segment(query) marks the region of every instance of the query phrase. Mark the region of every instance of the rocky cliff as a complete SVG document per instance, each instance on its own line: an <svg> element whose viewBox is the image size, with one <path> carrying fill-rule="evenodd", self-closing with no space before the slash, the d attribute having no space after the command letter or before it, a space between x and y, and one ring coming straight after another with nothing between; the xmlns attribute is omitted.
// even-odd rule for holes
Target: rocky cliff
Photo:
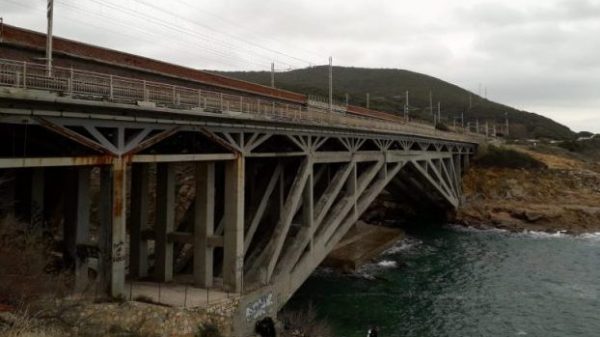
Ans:
<svg viewBox="0 0 600 337"><path fill-rule="evenodd" d="M528 148L512 146L512 149L524 153L545 164L546 168L530 169L512 169L477 165L477 159L464 178L464 205L457 213L456 221L464 225L478 227L491 226L516 231L530 230L552 232L563 231L576 234L588 232L600 232L600 163L592 161L588 161L562 154L545 154Z"/></svg>

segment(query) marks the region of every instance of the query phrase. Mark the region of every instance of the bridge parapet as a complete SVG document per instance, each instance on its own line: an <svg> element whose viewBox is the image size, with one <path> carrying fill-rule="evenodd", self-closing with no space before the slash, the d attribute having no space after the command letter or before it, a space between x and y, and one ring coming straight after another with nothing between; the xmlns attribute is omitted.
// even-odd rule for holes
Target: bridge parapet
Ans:
<svg viewBox="0 0 600 337"><path fill-rule="evenodd" d="M0 59L0 86L27 89L44 90L75 99L141 105L148 108L157 107L220 114L244 114L273 117L285 121L315 125L327 125L352 129L368 130L374 132L411 134L440 139L467 142L475 142L475 135L439 131L432 126L419 123L409 122L391 115L380 114L376 116L363 114L359 111L342 113L338 112L332 113L317 107L283 103L280 101L229 94L125 77L70 68L54 67L50 75L45 65L18 61Z"/></svg>

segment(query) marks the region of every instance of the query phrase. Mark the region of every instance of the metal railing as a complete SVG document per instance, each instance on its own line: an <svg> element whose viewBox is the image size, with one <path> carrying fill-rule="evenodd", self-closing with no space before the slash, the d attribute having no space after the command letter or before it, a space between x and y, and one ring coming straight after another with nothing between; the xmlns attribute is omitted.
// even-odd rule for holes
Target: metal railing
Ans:
<svg viewBox="0 0 600 337"><path fill-rule="evenodd" d="M393 132L461 141L471 141L470 137L460 134L435 130L434 126L412 122L381 120L352 113L329 112L325 110L297 104L288 104L273 100L234 95L161 83L63 67L53 67L52 76L48 76L46 65L10 60L0 59L0 86L45 90L74 98L130 104L137 104L141 102L150 102L159 107L163 107L213 113L231 112L250 115L267 119L293 122L313 125L341 127L374 131Z"/></svg>

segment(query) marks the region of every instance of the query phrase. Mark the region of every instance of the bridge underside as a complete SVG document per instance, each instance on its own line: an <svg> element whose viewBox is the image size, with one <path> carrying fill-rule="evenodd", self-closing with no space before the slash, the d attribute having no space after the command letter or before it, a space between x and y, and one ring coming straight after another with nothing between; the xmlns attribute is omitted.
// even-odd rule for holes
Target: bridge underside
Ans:
<svg viewBox="0 0 600 337"><path fill-rule="evenodd" d="M173 119L150 122L140 119L134 121L117 116L89 118L81 114L39 110L3 105L0 109L0 173L10 178L2 193L13 201L12 209L32 225L46 228L65 239L65 256L73 260L77 290L96 282L103 285L108 293L114 296L125 294L125 278L171 282L176 275L190 274L196 287L221 289L241 295L240 321L250 324L264 315L274 315L326 256L383 190L426 198L449 208L458 207L461 196L461 174L475 148L472 144L439 140L431 138L303 126L230 123L208 123L196 125ZM99 251L97 279L88 276L89 260L80 253L84 246Z"/></svg>

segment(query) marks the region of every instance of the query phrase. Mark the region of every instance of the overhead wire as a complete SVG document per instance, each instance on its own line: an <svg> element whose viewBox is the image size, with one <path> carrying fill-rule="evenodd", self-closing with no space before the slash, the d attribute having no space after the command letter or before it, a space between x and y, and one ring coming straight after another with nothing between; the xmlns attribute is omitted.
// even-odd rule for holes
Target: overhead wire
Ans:
<svg viewBox="0 0 600 337"><path fill-rule="evenodd" d="M80 8L59 0L55 3L70 9L81 12L86 15L94 16L103 20L111 21L115 24L128 29L132 28L144 34L145 36L134 35L126 33L125 31L119 31L112 29L110 25L102 26L95 24L92 22L83 20L80 16L73 16L68 18L71 21L79 22L82 27L92 26L101 30L127 36L135 39L142 40L149 43L155 43L157 38L165 37L150 31L144 30L135 25L127 25L111 17ZM247 61L221 53L217 50L212 50L208 48L202 48L206 51L213 54L215 58L210 58L192 51L196 55L208 61L231 67L238 70L241 65L246 66L250 65L257 66L261 69L265 69L266 65L258 63L248 63ZM1 0L24 8L40 12L45 12L45 7L32 7L18 1L10 0ZM170 44L170 47L176 47L183 52L190 53L189 45L177 44L173 44L173 40L165 41ZM69 16L67 11L62 14Z"/></svg>
<svg viewBox="0 0 600 337"><path fill-rule="evenodd" d="M240 28L248 34L256 38L267 41L269 40L278 43L290 46L296 50L301 51L308 55L309 54L320 59L325 59L329 56L324 55L308 49L300 47L297 45L291 45L289 41L285 41L272 37L261 35L254 34L251 28L245 25L239 24L241 23L231 21L216 14L205 10L193 5L186 0L178 0L182 3L195 11L207 14L211 17L228 24L234 27Z"/></svg>
<svg viewBox="0 0 600 337"><path fill-rule="evenodd" d="M180 41L182 34L193 39L195 44L198 38L203 41L202 51L207 54L213 54L209 61L225 65L244 65L243 69L250 65L252 69L266 70L267 66L267 61L271 62L275 61L279 65L285 65L277 71L288 71L297 68L297 62L302 62L302 69L307 65L312 66L313 62L274 49L251 41L246 38L231 34L222 32L204 24L186 18L174 12L149 3L143 0L132 0L150 9L163 12L179 20L193 25L225 36L230 39L236 40L246 45L242 47L212 36L208 36L196 30L191 30L159 18L148 13L141 13L135 10L104 0L88 0L100 6L117 11L122 14L139 19L144 23L150 23L176 34L172 39L164 39L164 34L158 34L152 30L144 30L142 25L126 25L113 17L87 10L70 3L58 0L60 5L83 14L100 18L104 21L109 20L115 25L134 30L141 33L146 37L151 36L153 40L141 38L140 39L151 43L156 41L156 37L160 38L162 43L167 42L182 47L185 45ZM88 21L83 21L77 16L70 19L80 22L86 26L94 26L109 31L116 32L105 26L100 26ZM186 53L200 55L185 43ZM32 8L17 1L3 0L22 7ZM117 34L138 38L137 34L133 35L118 30ZM34 10L43 11L46 9L35 6ZM265 55L264 51L281 56ZM291 59L292 63L284 61L280 58ZM188 3L183 4L189 7L196 8ZM258 60L255 58L262 58L264 62ZM256 48L263 51L259 53ZM218 18L222 21L228 20Z"/></svg>
<svg viewBox="0 0 600 337"><path fill-rule="evenodd" d="M158 18L154 16L152 16L135 11L129 8L125 7L103 0L88 0L90 1L113 9L130 15L154 24L167 29L196 38L201 39L208 43L212 43L217 42L226 47L229 52L235 50L235 46L226 44L222 42L213 40L196 32L185 29L172 23ZM181 38L180 36L177 38Z"/></svg>
<svg viewBox="0 0 600 337"><path fill-rule="evenodd" d="M307 64L311 64L311 62L283 52L255 43L244 38L235 35L230 33L220 31L208 25L195 21L193 21L170 10L163 8L159 7L144 0L133 0L142 4L159 11L166 13L179 19L184 20L193 24L223 35L260 49L263 49L269 52L276 54Z"/></svg>

